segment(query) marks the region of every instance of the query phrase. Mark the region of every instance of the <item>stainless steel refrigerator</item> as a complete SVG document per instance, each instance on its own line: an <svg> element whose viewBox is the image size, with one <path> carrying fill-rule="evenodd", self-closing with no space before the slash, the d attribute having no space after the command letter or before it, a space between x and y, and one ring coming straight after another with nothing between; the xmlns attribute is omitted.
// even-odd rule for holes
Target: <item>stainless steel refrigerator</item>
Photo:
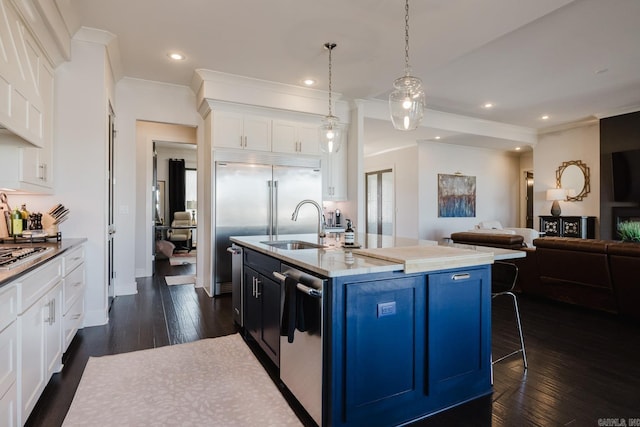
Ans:
<svg viewBox="0 0 640 427"><path fill-rule="evenodd" d="M292 221L291 216L296 206L301 200L310 199L322 204L322 184L319 158L285 156L272 153L236 153L222 152L214 154L214 182L215 196L214 200L215 224L214 270L215 286L214 291L216 295L231 291L232 273L232 254L226 250L231 246L229 236L266 235L274 239L281 235L303 233L316 233L318 224L318 211L312 206L304 206L300 211L297 221Z"/></svg>

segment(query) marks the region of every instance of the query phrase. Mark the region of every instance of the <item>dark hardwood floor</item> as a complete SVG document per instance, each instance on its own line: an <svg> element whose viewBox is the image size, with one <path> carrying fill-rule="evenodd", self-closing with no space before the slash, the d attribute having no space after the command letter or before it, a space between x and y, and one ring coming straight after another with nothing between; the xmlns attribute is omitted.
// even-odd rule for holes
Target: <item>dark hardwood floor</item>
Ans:
<svg viewBox="0 0 640 427"><path fill-rule="evenodd" d="M494 391L492 395L468 403L412 424L418 426L596 426L614 420L640 419L640 325L625 322L614 316L521 296L519 299L529 366L528 372L523 372L521 357L516 356L494 365ZM64 357L64 369L52 378L27 422L27 426L59 426L63 421L89 357L132 351L176 344L234 333L236 329L232 321L230 295L210 299L202 289L195 289L191 286L166 286L163 275L194 274L193 265L172 267L166 260L157 265L157 276L138 280L138 295L117 297L112 305L109 325L85 328L79 332ZM493 354L502 355L517 347L517 331L509 298L497 298L493 304Z"/></svg>

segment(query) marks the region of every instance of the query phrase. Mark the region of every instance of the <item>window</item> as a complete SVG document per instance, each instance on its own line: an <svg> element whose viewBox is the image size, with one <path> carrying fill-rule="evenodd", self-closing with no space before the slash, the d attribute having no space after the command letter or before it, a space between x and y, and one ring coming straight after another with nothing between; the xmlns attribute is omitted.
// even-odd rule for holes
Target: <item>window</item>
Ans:
<svg viewBox="0 0 640 427"><path fill-rule="evenodd" d="M197 169L185 169L185 207L187 211L191 211L193 220L195 220L197 211Z"/></svg>

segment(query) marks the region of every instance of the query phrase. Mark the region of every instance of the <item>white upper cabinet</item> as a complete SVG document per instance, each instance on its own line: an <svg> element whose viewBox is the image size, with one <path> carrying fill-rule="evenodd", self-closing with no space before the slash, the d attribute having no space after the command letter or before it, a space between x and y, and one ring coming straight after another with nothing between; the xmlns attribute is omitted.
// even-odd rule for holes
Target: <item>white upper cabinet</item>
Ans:
<svg viewBox="0 0 640 427"><path fill-rule="evenodd" d="M43 147L51 138L50 129L46 129L46 123L52 113L51 108L51 95L50 91L53 86L48 80L52 73L48 64L46 58L10 0L0 0L0 52L0 124L27 143L37 147Z"/></svg>
<svg viewBox="0 0 640 427"><path fill-rule="evenodd" d="M216 111L212 113L213 115L213 147L244 149L260 151L271 151L271 122L270 118L249 115L232 112Z"/></svg>
<svg viewBox="0 0 640 427"><path fill-rule="evenodd" d="M328 154L323 152L322 161L323 193L323 200L328 201L347 201L347 161L348 157L347 152L347 144L346 137L338 153Z"/></svg>
<svg viewBox="0 0 640 427"><path fill-rule="evenodd" d="M272 144L274 152L307 154L314 155L319 155L318 127L311 124L294 122L290 121L273 120L273 129Z"/></svg>
<svg viewBox="0 0 640 427"><path fill-rule="evenodd" d="M0 25L0 125L5 128L0 133L0 187L39 193L51 193L53 186L53 104L54 74L46 58L10 0L0 0L0 20L9 25Z"/></svg>

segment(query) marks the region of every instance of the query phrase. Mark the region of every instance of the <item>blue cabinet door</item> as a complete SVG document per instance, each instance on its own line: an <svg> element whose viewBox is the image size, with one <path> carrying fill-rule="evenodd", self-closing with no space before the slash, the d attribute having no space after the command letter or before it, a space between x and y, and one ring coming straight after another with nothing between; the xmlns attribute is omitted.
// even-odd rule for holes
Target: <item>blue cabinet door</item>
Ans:
<svg viewBox="0 0 640 427"><path fill-rule="evenodd" d="M482 268L430 274L428 280L428 381L425 393L444 405L463 401L491 391L490 377L491 359L491 321L490 270L487 266Z"/></svg>
<svg viewBox="0 0 640 427"><path fill-rule="evenodd" d="M389 425L392 419L397 420L398 411L408 407L422 396L424 385L424 358L425 314L424 310L425 290L425 276L415 276L389 280L380 280L345 284L346 317L344 358L346 376L344 393L345 421L357 425Z"/></svg>

